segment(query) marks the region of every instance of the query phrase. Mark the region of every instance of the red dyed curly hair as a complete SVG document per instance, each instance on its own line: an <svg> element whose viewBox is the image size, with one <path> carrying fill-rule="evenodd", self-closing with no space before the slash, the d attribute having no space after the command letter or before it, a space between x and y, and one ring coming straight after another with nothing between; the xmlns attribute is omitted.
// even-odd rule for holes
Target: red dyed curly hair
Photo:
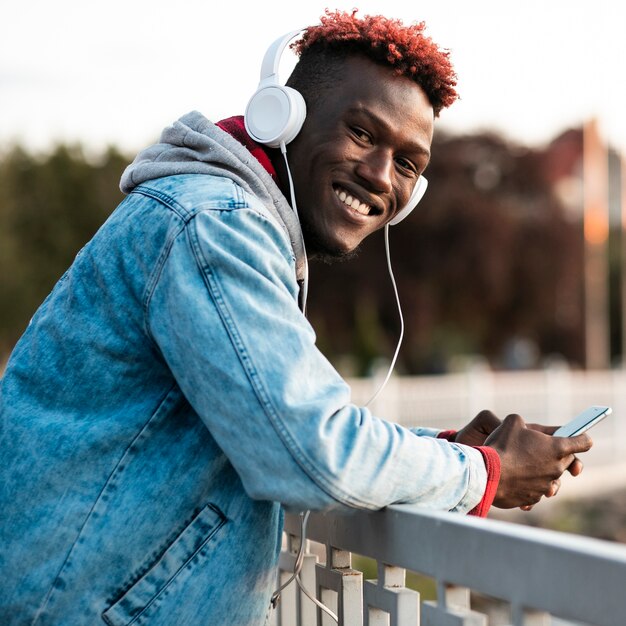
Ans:
<svg viewBox="0 0 626 626"><path fill-rule="evenodd" d="M449 58L449 52L440 48L428 37L424 35L425 22L406 26L399 20L377 15L358 18L356 9L350 13L339 11L332 12L327 9L320 25L308 27L301 38L291 46L301 57L300 62L311 66L310 57L321 56L331 57L352 52L363 54L375 61L392 67L396 74L410 78L423 88L437 116L443 108L450 106L458 97L455 87L457 78Z"/></svg>

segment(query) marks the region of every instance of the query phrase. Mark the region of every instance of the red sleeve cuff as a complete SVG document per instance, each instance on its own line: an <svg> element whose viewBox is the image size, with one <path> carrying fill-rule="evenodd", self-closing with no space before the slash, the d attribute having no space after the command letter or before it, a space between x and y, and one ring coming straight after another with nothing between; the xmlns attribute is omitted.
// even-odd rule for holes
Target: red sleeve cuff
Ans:
<svg viewBox="0 0 626 626"><path fill-rule="evenodd" d="M487 485L482 499L478 505L467 514L482 517L486 517L496 495L498 485L500 477L500 459L498 453L492 448L488 446L475 447L483 456L487 472Z"/></svg>
<svg viewBox="0 0 626 626"><path fill-rule="evenodd" d="M454 430L444 430L440 432L439 432L437 436L437 438L445 439L449 441L454 442L455 437L458 431Z"/></svg>

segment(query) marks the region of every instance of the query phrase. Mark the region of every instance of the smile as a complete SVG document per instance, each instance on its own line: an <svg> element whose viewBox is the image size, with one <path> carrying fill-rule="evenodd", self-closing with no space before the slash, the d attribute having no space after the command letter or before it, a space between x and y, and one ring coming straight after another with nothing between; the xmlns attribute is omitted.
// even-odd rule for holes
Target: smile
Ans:
<svg viewBox="0 0 626 626"><path fill-rule="evenodd" d="M334 186L333 190L335 194L343 204L362 215L370 215L372 212L372 207L353 196L346 190L338 186Z"/></svg>

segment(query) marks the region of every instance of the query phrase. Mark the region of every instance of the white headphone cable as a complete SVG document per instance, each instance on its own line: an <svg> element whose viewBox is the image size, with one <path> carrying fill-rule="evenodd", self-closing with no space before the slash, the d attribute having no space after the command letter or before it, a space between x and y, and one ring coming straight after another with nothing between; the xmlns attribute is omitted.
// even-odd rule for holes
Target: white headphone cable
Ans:
<svg viewBox="0 0 626 626"><path fill-rule="evenodd" d="M404 335L404 320L399 295L397 286L392 268L390 253L389 238L389 222L384 226L384 233L385 247L388 271L393 288L399 315L400 325L400 333L396 349L386 376L374 394L365 404L366 407L373 403L374 401L386 386L390 378L396 363L402 343Z"/></svg>
<svg viewBox="0 0 626 626"><path fill-rule="evenodd" d="M286 588L294 579L301 590L310 600L324 612L330 616L335 622L339 622L338 616L309 592L301 581L300 574L303 565L304 557L304 552L306 540L306 527L310 513L310 510L300 514L301 518L301 541L298 553L296 559L293 573L289 579L284 583L272 594L271 605L274 609L277 606L282 590Z"/></svg>
<svg viewBox="0 0 626 626"><path fill-rule="evenodd" d="M274 609L277 606L280 595L283 589L290 585L293 580L298 577L301 570L304 556L305 537L306 525L310 512L309 510L304 513L300 512L301 520L301 542L294 566L294 570L291 577L277 589L273 592L271 599L271 604Z"/></svg>
<svg viewBox="0 0 626 626"><path fill-rule="evenodd" d="M300 221L296 200L294 185L287 157L287 151L285 142L283 140L280 144L280 150L283 156L285 162L289 183L292 206L299 223ZM304 240L302 235L302 242L304 258L304 279L302 289L302 311L305 316L308 293L309 271L308 262Z"/></svg>

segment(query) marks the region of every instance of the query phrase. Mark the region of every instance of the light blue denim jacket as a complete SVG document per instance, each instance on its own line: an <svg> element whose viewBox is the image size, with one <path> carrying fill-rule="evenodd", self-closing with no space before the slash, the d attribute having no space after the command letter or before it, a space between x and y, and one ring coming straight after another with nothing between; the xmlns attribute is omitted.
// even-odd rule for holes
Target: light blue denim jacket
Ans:
<svg viewBox="0 0 626 626"><path fill-rule="evenodd" d="M81 252L34 317L10 358L0 389L1 441L0 624L110 625L147 624L154 626L263 624L273 586L282 528L282 507L294 510L353 507L375 509L401 502L466 513L481 500L487 479L479 451L434 438L435 431L406 429L373 416L368 409L351 404L349 388L315 346L315 334L299 309L297 275L303 259L292 212L269 176L239 143L194 112L164 131L161 143L140 154L124 175L123 186L131 193Z"/></svg>

